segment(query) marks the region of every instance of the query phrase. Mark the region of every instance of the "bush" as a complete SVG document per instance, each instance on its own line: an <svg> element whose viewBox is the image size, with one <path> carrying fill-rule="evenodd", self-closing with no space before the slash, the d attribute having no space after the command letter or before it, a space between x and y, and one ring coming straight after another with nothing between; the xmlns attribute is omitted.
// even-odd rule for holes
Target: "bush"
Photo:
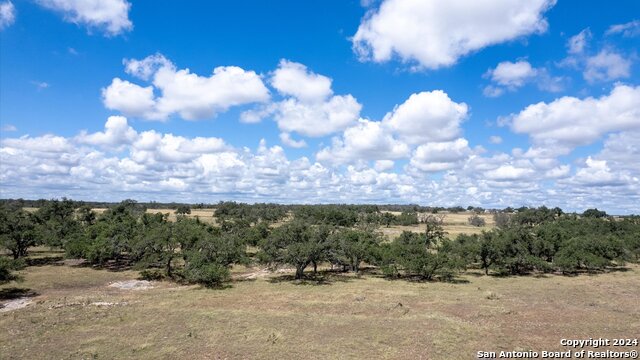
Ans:
<svg viewBox="0 0 640 360"><path fill-rule="evenodd" d="M201 284L207 287L220 287L224 281L228 281L230 277L230 273L227 267L219 264L206 262L201 260L192 259L184 269L184 277L189 282Z"/></svg>
<svg viewBox="0 0 640 360"><path fill-rule="evenodd" d="M482 227L486 225L485 219L476 214L474 214L468 218L468 223L473 226L480 227Z"/></svg>
<svg viewBox="0 0 640 360"><path fill-rule="evenodd" d="M493 215L494 221L497 227L502 228L509 226L511 218L511 215L507 213L503 212L498 212Z"/></svg>
<svg viewBox="0 0 640 360"><path fill-rule="evenodd" d="M175 214L180 215L192 214L191 213L191 209L190 207L185 205L181 205L180 207L179 205L175 211Z"/></svg>
<svg viewBox="0 0 640 360"><path fill-rule="evenodd" d="M145 269L140 272L140 279L150 281L156 281L163 280L165 277L164 273L160 270L156 269Z"/></svg>
<svg viewBox="0 0 640 360"><path fill-rule="evenodd" d="M4 256L0 256L0 284L19 279L12 271L17 270L24 268L25 264L22 259L18 260L12 260Z"/></svg>

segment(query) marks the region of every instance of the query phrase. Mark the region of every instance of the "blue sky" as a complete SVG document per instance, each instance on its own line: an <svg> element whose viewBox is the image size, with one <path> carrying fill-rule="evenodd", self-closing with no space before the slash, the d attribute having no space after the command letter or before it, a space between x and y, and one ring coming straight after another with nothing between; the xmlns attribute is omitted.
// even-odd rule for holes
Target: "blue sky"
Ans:
<svg viewBox="0 0 640 360"><path fill-rule="evenodd" d="M539 0L524 2L496 0L446 2L401 0L365 1L296 1L172 2L112 0L0 0L0 196L37 198L66 196L89 200L118 200L123 199L213 202L221 200L296 202L405 203L499 207L543 204L578 211L592 206L619 213L638 213L640 200L640 88L639 83L640 5L637 1L591 2Z"/></svg>

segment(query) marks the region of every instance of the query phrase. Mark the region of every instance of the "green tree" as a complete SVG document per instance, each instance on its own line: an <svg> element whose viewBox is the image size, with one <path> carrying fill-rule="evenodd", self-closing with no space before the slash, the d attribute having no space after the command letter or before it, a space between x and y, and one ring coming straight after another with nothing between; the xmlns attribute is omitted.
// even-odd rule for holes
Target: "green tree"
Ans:
<svg viewBox="0 0 640 360"><path fill-rule="evenodd" d="M341 265L348 265L354 272L358 273L360 269L360 264L364 261L371 260L376 247L381 243L381 234L377 233L370 226L363 229L359 229L343 228L333 234L331 238L332 244L330 247L332 262Z"/></svg>
<svg viewBox="0 0 640 360"><path fill-rule="evenodd" d="M184 215L191 214L191 209L189 206L185 205L179 205L175 211L175 214L180 215Z"/></svg>
<svg viewBox="0 0 640 360"><path fill-rule="evenodd" d="M33 215L21 209L10 209L4 206L0 206L0 243L5 248L10 251L14 259L18 259L27 255L28 248L37 244L37 236L36 227Z"/></svg>
<svg viewBox="0 0 640 360"><path fill-rule="evenodd" d="M596 208L591 208L593 209L588 209L584 211L582 215L583 217L594 218L603 218L608 216L606 212L605 211L601 211Z"/></svg>
<svg viewBox="0 0 640 360"><path fill-rule="evenodd" d="M205 237L192 245L190 249L185 252L185 259L184 276L188 281L202 284L211 287L217 287L229 279L229 267L235 263L247 263L244 241L236 234L222 232L214 228L210 228Z"/></svg>
<svg viewBox="0 0 640 360"><path fill-rule="evenodd" d="M38 225L37 227L38 235L43 243L53 247L63 247L65 242L71 234L81 231L81 224L76 220L75 205L73 201L64 198L61 200L51 200L44 203L44 205L37 210L34 215Z"/></svg>
<svg viewBox="0 0 640 360"><path fill-rule="evenodd" d="M391 250L391 254L396 256L395 262L403 269L406 276L415 277L419 277L426 280L432 280L436 277L447 280L453 277L455 271L459 269L461 265L459 261L454 257L450 247L450 241L435 242L427 240L426 234L419 234L407 231L405 231L392 243Z"/></svg>
<svg viewBox="0 0 640 360"><path fill-rule="evenodd" d="M163 267L167 277L173 277L172 261L179 255L177 252L179 244L173 232L173 224L167 221L167 214L156 213L158 214L144 214L141 219L140 229L137 233L137 238L132 247L133 260L137 262L140 267L148 267L158 264Z"/></svg>
<svg viewBox="0 0 640 360"><path fill-rule="evenodd" d="M288 264L296 267L296 279L301 279L307 266L314 263L314 268L320 262L326 259L330 245L329 236L331 233L331 227L320 225L312 226L300 221L294 221L283 225L273 230L267 239L263 240L260 245L261 249L259 256L263 262L278 264Z"/></svg>

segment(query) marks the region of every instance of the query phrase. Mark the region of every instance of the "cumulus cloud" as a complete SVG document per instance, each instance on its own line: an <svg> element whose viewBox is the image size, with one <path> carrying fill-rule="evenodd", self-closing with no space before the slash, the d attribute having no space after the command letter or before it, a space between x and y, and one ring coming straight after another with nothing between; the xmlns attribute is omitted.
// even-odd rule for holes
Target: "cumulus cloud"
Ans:
<svg viewBox="0 0 640 360"><path fill-rule="evenodd" d="M414 176L421 176L425 173L439 172L459 168L474 152L469 148L467 139L458 137L461 133L460 123L466 118L468 109L464 103L455 103L442 90L412 94L405 102L397 106L384 117L382 121L374 121L366 119L360 119L357 124L344 130L341 136L333 138L331 145L323 148L315 156L320 163L336 166L347 164L363 165L373 161L375 171L384 171L395 166L394 160L409 159L406 170Z"/></svg>
<svg viewBox="0 0 640 360"><path fill-rule="evenodd" d="M555 4L555 0L539 0L519 2L500 0L465 1L461 0L445 1L429 0L425 1L403 0L385 0L380 4L379 8L368 12L352 39L354 51L363 59L378 62L388 61L395 55L405 62L416 62L420 67L434 69L453 65L460 57L488 46L509 41L532 34L545 32L548 25L542 14Z"/></svg>
<svg viewBox="0 0 640 360"><path fill-rule="evenodd" d="M443 90L435 90L429 92L413 93L404 103L399 105L384 117L383 123L396 133L404 141L410 144L417 144L427 142L449 141L457 137L461 133L460 124L468 117L468 106L464 103L457 103L451 100Z"/></svg>
<svg viewBox="0 0 640 360"><path fill-rule="evenodd" d="M417 147L412 156L410 161L410 165L422 171L430 172L434 172L453 169L461 166L461 161L467 158L472 152L468 145L468 140L460 138L454 141L424 144Z"/></svg>
<svg viewBox="0 0 640 360"><path fill-rule="evenodd" d="M610 26L608 30L606 31L605 35L621 34L626 37L633 37L640 36L640 20L634 20L627 23L622 24L618 24Z"/></svg>
<svg viewBox="0 0 640 360"><path fill-rule="evenodd" d="M631 61L614 51L603 49L597 54L586 59L586 66L582 76L589 82L604 81L608 81L622 78L626 78L630 76Z"/></svg>
<svg viewBox="0 0 640 360"><path fill-rule="evenodd" d="M307 146L306 142L303 140L296 140L292 139L289 133L280 133L279 137L283 144L290 147L297 148L302 148Z"/></svg>
<svg viewBox="0 0 640 360"><path fill-rule="evenodd" d="M585 162L585 166L578 170L572 180L575 182L589 186L618 186L624 184L619 174L612 173L607 165L607 160L596 160L588 157Z"/></svg>
<svg viewBox="0 0 640 360"><path fill-rule="evenodd" d="M484 87L483 94L488 97L498 97L505 93L505 91L514 91L528 83L533 82L537 83L539 89L552 92L562 91L564 79L561 77L555 77L551 76L546 68L534 68L527 60L519 60L516 62L505 61L500 63L493 69L489 69L482 77L487 78L493 83Z"/></svg>
<svg viewBox="0 0 640 360"><path fill-rule="evenodd" d="M96 29L103 31L106 35L111 36L118 35L133 29L133 25L128 16L131 5L127 0L37 0L37 3L44 7L55 11L61 13L66 21L80 25L86 26L89 30Z"/></svg>
<svg viewBox="0 0 640 360"><path fill-rule="evenodd" d="M271 82L272 86L282 94L292 96L303 102L321 102L333 94L331 87L332 80L328 77L310 72L305 65L282 59L278 68L274 73Z"/></svg>
<svg viewBox="0 0 640 360"><path fill-rule="evenodd" d="M394 138L390 131L386 129L383 123L364 119L360 119L358 124L345 130L341 138L334 138L332 146L323 149L317 153L316 157L321 162L336 164L349 163L360 160L385 160L396 159L407 156L409 152L408 145Z"/></svg>
<svg viewBox="0 0 640 360"><path fill-rule="evenodd" d="M601 49L596 53L591 54L586 51L592 36L589 28L583 30L578 34L570 38L567 43L568 53L569 56L558 63L559 66L572 68L582 70L583 77L587 82L591 83L621 79L629 77L632 63L625 55L608 46ZM628 25L632 29L630 23L622 25ZM607 34L611 34L611 27Z"/></svg>
<svg viewBox="0 0 640 360"><path fill-rule="evenodd" d="M523 86L525 82L536 75L537 71L532 67L528 61L524 60L520 60L516 62L505 61L498 64L495 69L490 69L485 76L489 77L493 82L506 87L513 87L515 88Z"/></svg>
<svg viewBox="0 0 640 360"><path fill-rule="evenodd" d="M109 86L102 90L103 102L107 108L119 111L128 116L139 117L151 120L165 120L175 113L186 120L193 120L211 118L231 107L258 102L266 102L269 98L269 92L258 74L252 71L247 71L237 66L224 66L216 67L210 76L202 76L192 73L187 69L178 70L174 64L158 53L142 60L124 60L126 72L143 80L151 80L151 85L143 86L115 77Z"/></svg>
<svg viewBox="0 0 640 360"><path fill-rule="evenodd" d="M5 1L0 3L0 31L12 25L15 21L15 14L16 12L15 7L11 1Z"/></svg>
<svg viewBox="0 0 640 360"><path fill-rule="evenodd" d="M285 133L295 133L311 137L322 137L343 130L357 121L362 105L351 95L333 95L330 78L311 72L305 65L285 60L281 60L278 67L273 73L270 81L272 85L284 99L259 108L246 111L241 114L241 121L248 123L254 123L270 116L276 121L281 131Z"/></svg>
<svg viewBox="0 0 640 360"><path fill-rule="evenodd" d="M491 180L502 181L509 181L520 180L526 178L530 176L534 173L534 170L530 168L517 167L512 165L502 165L495 169L486 172L485 177Z"/></svg>
<svg viewBox="0 0 640 360"><path fill-rule="evenodd" d="M103 131L81 134L68 138L55 135L29 136L0 139L0 191L4 197L71 197L76 199L112 201L125 198L135 198L142 201L216 202L221 200L322 203L330 202L369 203L413 203L450 206L463 204L491 207L552 205L581 211L596 204L610 212L633 212L640 197L639 169L634 161L627 161L638 154L637 131L612 134L605 144L605 149L577 166L577 170L572 175L570 166L545 159L548 154L541 150L513 151L512 155L501 153L486 157L470 149L466 140L459 138L436 144L421 144L413 153L415 162L421 160L426 169L414 172L410 162L403 171L393 172L394 160L378 159L371 165L360 162L339 168L312 161L305 157L289 159L281 146L269 146L263 139L255 150L228 146L223 139L212 137L188 137L151 130L139 132L129 126L123 118L109 118ZM435 179L429 176L441 163L444 173ZM608 157L621 150L627 151L626 157ZM625 169L618 168L625 160L629 166ZM589 190L595 185L599 186L597 192ZM361 127L372 126L364 122Z"/></svg>
<svg viewBox="0 0 640 360"><path fill-rule="evenodd" d="M489 141L492 144L501 144L503 140L500 136L490 136Z"/></svg>
<svg viewBox="0 0 640 360"><path fill-rule="evenodd" d="M568 54L580 54L584 52L588 45L588 44L592 37L592 34L589 28L586 28L576 35L570 37L567 42Z"/></svg>
<svg viewBox="0 0 640 360"><path fill-rule="evenodd" d="M395 167L395 162L392 160L377 160L374 165L374 169L379 172L381 172L393 169L394 165Z"/></svg>
<svg viewBox="0 0 640 360"><path fill-rule="evenodd" d="M640 88L619 84L614 87L610 93L599 98L588 97L583 99L569 96L562 97L549 103L542 102L528 106L518 114L513 115L511 129L517 133L524 133L529 135L536 144L559 145L570 147L590 144L610 132L615 132L627 130L640 129Z"/></svg>
<svg viewBox="0 0 640 360"><path fill-rule="evenodd" d="M115 146L132 143L137 137L137 133L133 128L129 126L126 118L121 116L110 116L105 125L105 131L89 134L85 131L81 132L76 138L78 142L92 145Z"/></svg>
<svg viewBox="0 0 640 360"><path fill-rule="evenodd" d="M305 103L293 98L287 99L275 104L272 108L274 113L273 116L279 127L282 131L290 133L295 132L302 135L312 137L319 137L328 135L344 129L355 122L358 118L362 106L357 101L353 96L349 95L343 96L334 96L324 102L314 103Z"/></svg>

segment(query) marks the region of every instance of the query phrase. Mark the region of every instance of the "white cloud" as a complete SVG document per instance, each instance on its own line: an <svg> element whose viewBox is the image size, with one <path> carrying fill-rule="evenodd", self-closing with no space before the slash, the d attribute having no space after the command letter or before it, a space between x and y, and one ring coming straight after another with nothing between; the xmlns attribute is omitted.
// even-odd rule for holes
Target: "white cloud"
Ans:
<svg viewBox="0 0 640 360"><path fill-rule="evenodd" d="M461 138L454 141L424 144L417 147L412 156L410 161L410 165L422 171L430 172L434 172L453 169L459 167L461 161L466 159L472 152L468 145L468 140Z"/></svg>
<svg viewBox="0 0 640 360"><path fill-rule="evenodd" d="M576 35L572 36L567 42L567 46L569 54L582 54L585 50L588 45L588 42L592 39L592 34L589 28L586 28Z"/></svg>
<svg viewBox="0 0 640 360"><path fill-rule="evenodd" d="M492 144L501 144L503 141L503 139L499 136L490 136L489 141Z"/></svg>
<svg viewBox="0 0 640 360"><path fill-rule="evenodd" d="M71 144L66 138L49 134L38 137L30 137L28 134L19 138L10 138L2 140L2 145L16 149L20 149L37 152L59 153L67 151L71 149Z"/></svg>
<svg viewBox="0 0 640 360"><path fill-rule="evenodd" d="M547 178L563 178L569 175L570 173L571 167L568 165L561 165L546 171L545 176Z"/></svg>
<svg viewBox="0 0 640 360"><path fill-rule="evenodd" d="M16 12L15 7L11 1L5 1L0 3L0 31L12 25L15 21L15 14Z"/></svg>
<svg viewBox="0 0 640 360"><path fill-rule="evenodd" d="M102 96L104 105L109 109L117 110L129 116L138 117L149 119L164 119L169 115L158 112L152 86L143 87L119 78L114 78L108 87L102 89Z"/></svg>
<svg viewBox="0 0 640 360"><path fill-rule="evenodd" d="M483 95L487 97L498 97L504 94L505 90L504 88L496 86L491 85L487 85L483 90Z"/></svg>
<svg viewBox="0 0 640 360"><path fill-rule="evenodd" d="M162 68L176 69L175 68L174 64L166 58L161 53L157 53L149 56L141 60L133 59L124 59L123 63L125 66L125 72L131 75L146 81L150 80L155 73Z"/></svg>
<svg viewBox="0 0 640 360"><path fill-rule="evenodd" d="M516 62L505 61L498 64L495 69L491 69L487 71L486 76L490 78L493 82L506 87L515 88L523 86L528 81L537 74L537 70L532 67L528 61L524 60L520 60Z"/></svg>
<svg viewBox="0 0 640 360"><path fill-rule="evenodd" d="M374 165L374 169L379 172L381 172L393 169L394 165L395 167L395 162L392 160L377 160Z"/></svg>
<svg viewBox="0 0 640 360"><path fill-rule="evenodd" d="M607 133L635 129L640 129L640 88L617 84L609 95L605 95L599 98L590 97L583 99L567 96L557 99L550 103L541 102L527 107L519 113L513 116L511 127L516 133L528 133L536 144L557 145L572 147L589 144L595 141Z"/></svg>
<svg viewBox="0 0 640 360"><path fill-rule="evenodd" d="M177 201L214 203L220 200L233 200L253 202L316 203L338 202L359 203L416 203L426 205L469 205L491 207L547 205L582 211L594 204L612 213L635 213L640 199L640 164L636 161L640 153L640 128L619 131L609 134L601 151L572 166L562 162L555 148L534 146L526 150L513 149L511 153L495 153L485 157L480 148L471 149L467 140L458 137L447 141L428 142L410 146L397 139L396 134L382 122L361 120L336 139L343 146L326 148L349 160L346 166L327 166L304 157L290 160L281 146L268 146L263 139L256 149L234 148L217 137L189 137L152 130L137 132L124 118L110 117L102 131L67 137L52 135L28 136L0 139L0 192L3 197L48 198L65 196L85 200L106 200L133 198L143 201ZM393 144L410 147L411 152L395 161L386 157L394 153ZM616 93L608 96L622 102ZM363 156L348 156L359 150ZM391 145L389 152L378 151ZM432 172L444 172L435 177ZM593 101L602 102L604 97Z"/></svg>
<svg viewBox="0 0 640 360"><path fill-rule="evenodd" d="M618 24L610 26L608 30L606 31L605 35L621 34L626 37L633 37L640 36L640 20L634 20L627 23L622 24Z"/></svg>
<svg viewBox="0 0 640 360"><path fill-rule="evenodd" d="M307 146L306 142L303 140L296 140L292 139L289 133L280 133L279 137L283 144L290 147L297 148L302 148Z"/></svg>
<svg viewBox="0 0 640 360"><path fill-rule="evenodd" d="M532 34L545 32L548 25L542 14L555 4L554 0L513 1L499 0L468 1L464 0L441 1L433 0L418 1L412 0L384 0L377 10L368 12L353 38L353 47L361 58L378 62L389 61L395 54L404 61L416 61L420 67L432 69L453 65L460 57L488 46L509 41Z"/></svg>
<svg viewBox="0 0 640 360"><path fill-rule="evenodd" d="M357 101L353 96L349 95L343 96L333 96L328 101L319 103L304 103L292 98L276 103L273 108L275 112L273 116L282 131L291 133L295 132L302 135L312 137L319 137L328 135L344 129L355 122L358 118L362 106Z"/></svg>
<svg viewBox="0 0 640 360"><path fill-rule="evenodd" d="M630 76L631 61L624 58L618 53L604 49L594 56L590 57L586 59L586 67L583 73L584 79L590 82L603 81L608 81L622 78L626 78Z"/></svg>
<svg viewBox="0 0 640 360"><path fill-rule="evenodd" d="M578 170L572 180L575 182L590 186L616 186L621 185L624 183L618 174L612 173L605 160L596 160L588 157L585 163L586 166Z"/></svg>
<svg viewBox="0 0 640 360"><path fill-rule="evenodd" d="M115 77L111 84L102 90L103 102L107 108L120 111L125 115L155 120L166 120L173 114L179 114L183 119L194 120L214 117L217 113L226 111L229 107L258 102L266 102L269 98L269 92L258 74L235 66L223 66L214 68L212 75L206 77L191 73L188 69L177 70L173 63L160 54L156 54L141 60L124 60L126 71L130 74L144 80L152 79L152 85L144 87ZM156 90L161 95L155 96Z"/></svg>
<svg viewBox="0 0 640 360"><path fill-rule="evenodd" d="M539 89L544 91L555 92L561 91L563 87L564 78L551 76L546 68L534 68L527 60L519 60L516 62L505 61L499 63L494 69L490 69L482 76L490 79L493 83L484 87L483 94L488 97L498 97L505 93L505 91L514 91L528 83L533 82L537 83Z"/></svg>
<svg viewBox="0 0 640 360"><path fill-rule="evenodd" d="M93 145L110 146L118 146L132 143L137 137L137 132L128 125L127 119L121 116L110 116L105 125L105 131L89 134L84 131L79 134L76 138L79 143L84 143Z"/></svg>
<svg viewBox="0 0 640 360"><path fill-rule="evenodd" d="M404 103L399 105L383 119L383 123L399 135L400 139L410 144L417 144L428 142L448 141L457 137L461 133L460 124L468 115L468 106L464 103L457 103L451 100L445 92L440 90L436 90L429 92L414 93Z"/></svg>
<svg viewBox="0 0 640 360"><path fill-rule="evenodd" d="M105 32L109 36L117 35L133 29L133 25L127 16L132 5L126 0L37 0L37 3L46 8L62 13L66 21L86 26L90 29L98 29Z"/></svg>
<svg viewBox="0 0 640 360"><path fill-rule="evenodd" d="M305 65L282 59L278 68L274 73L271 82L272 86L282 94L292 96L303 102L319 102L323 101L332 94L331 86L332 80L328 77L310 72Z"/></svg>
<svg viewBox="0 0 640 360"><path fill-rule="evenodd" d="M282 101L274 102L263 107L246 111L241 114L241 121L247 123L256 123L267 117L272 116L283 133L296 133L304 136L315 137L325 136L345 129L357 121L362 105L351 95L338 95L332 96L331 79L325 76L313 73L304 65L282 59L278 68L272 74L271 83L278 92L285 97Z"/></svg>
<svg viewBox="0 0 640 360"><path fill-rule="evenodd" d="M32 84L36 87L38 91L43 90L50 87L50 86L51 85L46 82L35 81L31 81Z"/></svg>
<svg viewBox="0 0 640 360"><path fill-rule="evenodd" d="M502 181L511 181L523 179L533 175L534 170L529 168L522 168L511 165L502 165L496 169L485 172L485 177L491 180Z"/></svg>
<svg viewBox="0 0 640 360"><path fill-rule="evenodd" d="M316 157L321 162L336 164L350 163L359 160L387 160L405 157L409 154L409 147L404 143L395 139L389 130L381 122L377 122L364 119L360 119L356 125L345 130L341 138L334 138L332 146L321 150L317 153Z"/></svg>
<svg viewBox="0 0 640 360"><path fill-rule="evenodd" d="M17 131L17 127L15 125L9 124L5 124L0 127L0 131L7 132L13 132Z"/></svg>

